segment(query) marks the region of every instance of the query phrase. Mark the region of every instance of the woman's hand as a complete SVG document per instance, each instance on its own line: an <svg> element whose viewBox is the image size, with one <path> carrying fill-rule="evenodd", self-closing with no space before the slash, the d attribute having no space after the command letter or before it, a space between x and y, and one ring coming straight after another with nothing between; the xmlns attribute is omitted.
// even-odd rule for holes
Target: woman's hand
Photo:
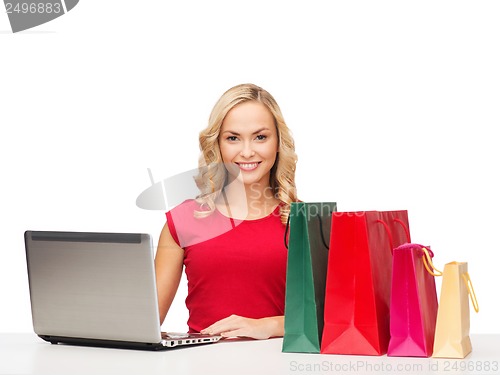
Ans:
<svg viewBox="0 0 500 375"><path fill-rule="evenodd" d="M279 316L257 319L247 318L236 315L232 315L215 323L200 332L204 334L219 334L224 337L247 337L257 339L267 339L271 337L281 337L284 333L284 316Z"/></svg>

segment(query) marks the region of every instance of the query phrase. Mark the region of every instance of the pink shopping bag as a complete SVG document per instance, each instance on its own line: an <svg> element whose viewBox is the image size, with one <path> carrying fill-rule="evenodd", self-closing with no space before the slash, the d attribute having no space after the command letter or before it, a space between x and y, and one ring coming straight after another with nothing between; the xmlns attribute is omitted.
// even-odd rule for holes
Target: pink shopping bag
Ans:
<svg viewBox="0 0 500 375"><path fill-rule="evenodd" d="M432 264L431 258L433 254L431 250L421 245L408 243L397 247L393 252L393 260L390 309L390 339L387 356L431 357L432 353L438 306L436 288L434 276L440 276L440 272L436 270Z"/></svg>

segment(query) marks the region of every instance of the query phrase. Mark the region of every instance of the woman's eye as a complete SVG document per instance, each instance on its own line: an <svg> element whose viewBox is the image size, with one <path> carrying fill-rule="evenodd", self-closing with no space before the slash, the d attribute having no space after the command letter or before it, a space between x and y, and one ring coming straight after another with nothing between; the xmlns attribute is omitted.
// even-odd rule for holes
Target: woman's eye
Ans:
<svg viewBox="0 0 500 375"><path fill-rule="evenodd" d="M227 140L232 142L237 140L237 137L235 136L230 136L226 138L228 139Z"/></svg>
<svg viewBox="0 0 500 375"><path fill-rule="evenodd" d="M266 139L267 137L264 135L258 135L256 138L256 139L261 141Z"/></svg>

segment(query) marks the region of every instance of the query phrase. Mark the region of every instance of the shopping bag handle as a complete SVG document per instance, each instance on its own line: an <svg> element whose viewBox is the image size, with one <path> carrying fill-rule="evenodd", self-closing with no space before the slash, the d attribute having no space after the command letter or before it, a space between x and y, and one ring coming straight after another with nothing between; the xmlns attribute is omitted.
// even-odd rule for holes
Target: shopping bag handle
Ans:
<svg viewBox="0 0 500 375"><path fill-rule="evenodd" d="M402 226L404 230L406 235L407 241L409 244L411 241L410 234L408 226L401 220L397 218L392 221L399 223Z"/></svg>
<svg viewBox="0 0 500 375"><path fill-rule="evenodd" d="M418 244L410 243L405 244L401 245L396 249L419 249L422 253L422 259L424 266L428 273L434 276L442 276L442 271L438 270L434 265L431 259L434 255L432 251L429 247Z"/></svg>
<svg viewBox="0 0 500 375"><path fill-rule="evenodd" d="M329 250L329 244L327 244L325 238L323 230L323 225L321 215L318 214L319 223L320 227L320 233L323 244L326 248L327 249ZM331 215L331 212L330 213Z"/></svg>
<svg viewBox="0 0 500 375"><path fill-rule="evenodd" d="M329 247L326 242L323 230L321 215L318 214L317 216L319 220L320 229L320 233L322 241L324 245L328 250L329 248ZM289 213L287 220L284 236L284 244L287 249L288 249L288 241L287 241L290 224L290 215ZM329 213L332 214L332 212Z"/></svg>
<svg viewBox="0 0 500 375"><path fill-rule="evenodd" d="M287 241L289 229L290 223L290 214L289 212L286 225L285 229L284 238L284 244L286 248L287 250L288 248L288 241Z"/></svg>
<svg viewBox="0 0 500 375"><path fill-rule="evenodd" d="M442 276L443 273L435 267L431 259L434 255L430 249L429 247L423 246L420 245L423 253L422 258L425 269L426 268L427 272L433 276Z"/></svg>
<svg viewBox="0 0 500 375"><path fill-rule="evenodd" d="M468 272L465 272L465 273L461 275L464 280L465 281L469 296L472 304L476 313L479 312L479 308L476 295L473 286Z"/></svg>
<svg viewBox="0 0 500 375"><path fill-rule="evenodd" d="M382 220L378 219L376 222L382 224L388 236L389 241L390 245L391 254L393 254L393 248L394 250L393 243L393 238L389 228L387 224L387 223Z"/></svg>
<svg viewBox="0 0 500 375"><path fill-rule="evenodd" d="M385 221L379 219L375 222L382 224L384 227L388 236L390 245L391 253L392 255L394 250L393 241L393 237L387 224ZM401 220L396 218L397 219L393 219L393 221L399 223L403 228L405 232L408 243L410 242L410 235L409 230L406 224Z"/></svg>

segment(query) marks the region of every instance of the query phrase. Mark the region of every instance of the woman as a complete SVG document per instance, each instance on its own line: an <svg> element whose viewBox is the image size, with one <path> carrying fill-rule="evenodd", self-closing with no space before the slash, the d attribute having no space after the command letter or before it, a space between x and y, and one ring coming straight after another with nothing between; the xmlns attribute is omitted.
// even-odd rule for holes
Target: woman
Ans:
<svg viewBox="0 0 500 375"><path fill-rule="evenodd" d="M184 265L188 281L188 295L185 301L189 311L188 325L191 332L218 334L227 337L241 336L262 339L283 335L284 326L283 322L285 291L286 258L287 254L283 239L290 203L296 201L295 176L296 157L294 143L277 103L268 92L252 84L242 84L234 87L225 92L213 108L207 128L200 133L200 170L197 181L201 194L194 200L188 200L167 213L167 222L162 231L155 261L161 322L163 322L177 290Z"/></svg>

